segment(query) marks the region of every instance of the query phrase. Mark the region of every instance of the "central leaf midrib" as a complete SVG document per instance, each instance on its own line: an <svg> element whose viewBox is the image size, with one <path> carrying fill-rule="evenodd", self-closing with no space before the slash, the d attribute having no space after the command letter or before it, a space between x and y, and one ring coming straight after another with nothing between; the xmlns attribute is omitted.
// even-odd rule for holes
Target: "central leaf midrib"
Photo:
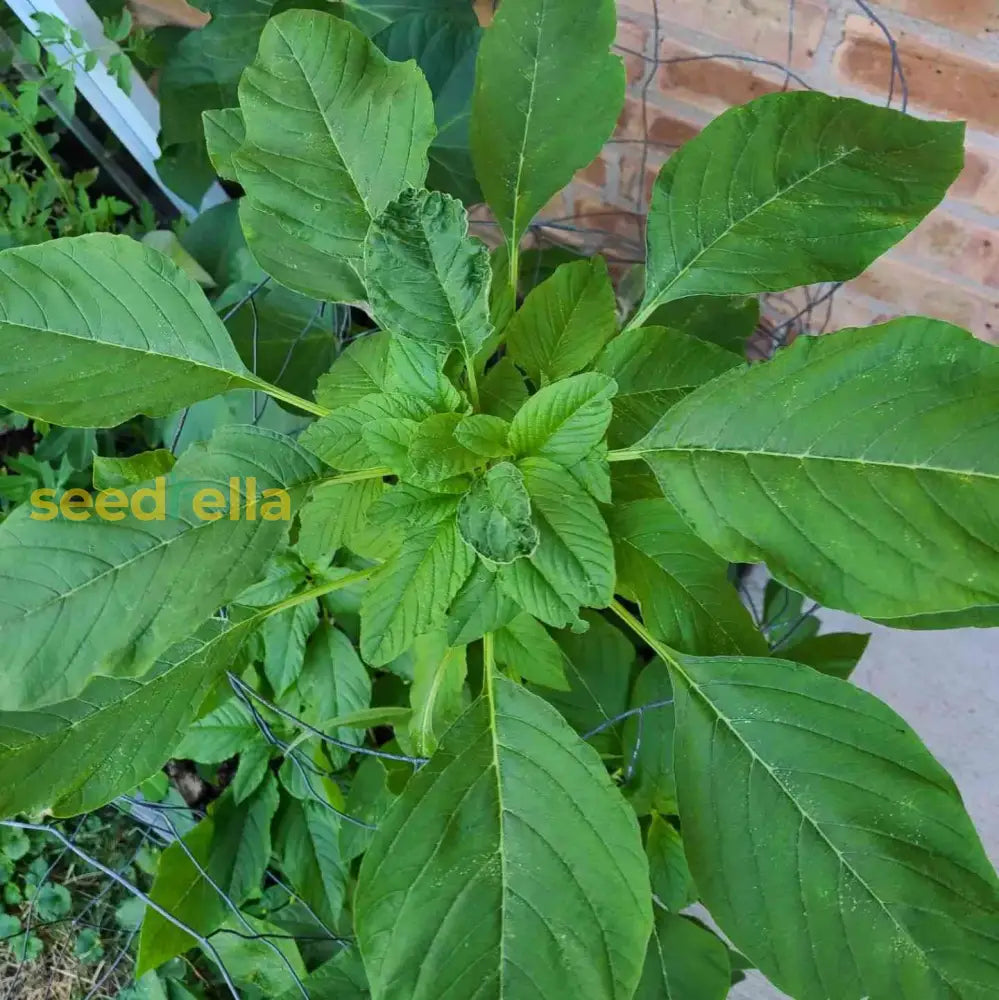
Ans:
<svg viewBox="0 0 999 1000"><path fill-rule="evenodd" d="M679 454L775 458L798 462L812 461L831 462L853 465L905 470L915 472L924 471L953 476L969 476L986 480L999 480L999 473L990 473L975 469L960 469L931 465L888 461L883 459L873 460L856 457L824 455L809 453L778 452L765 450L751 450L732 448L719 448L706 445L700 446L670 446L642 448L637 445L633 450L638 456L648 455Z"/></svg>
<svg viewBox="0 0 999 1000"><path fill-rule="evenodd" d="M744 738L732 722L683 668L682 664L672 655L668 663L680 674L691 692L707 707L709 711L725 728L745 751L766 773L800 816L806 821L820 839L836 857L840 865L852 876L916 950L923 960L925 968L953 989L953 985L931 961L926 948L914 938L908 926L900 922L893 912L840 851L826 833L824 829L798 801L792 792L776 774L769 765Z"/></svg>

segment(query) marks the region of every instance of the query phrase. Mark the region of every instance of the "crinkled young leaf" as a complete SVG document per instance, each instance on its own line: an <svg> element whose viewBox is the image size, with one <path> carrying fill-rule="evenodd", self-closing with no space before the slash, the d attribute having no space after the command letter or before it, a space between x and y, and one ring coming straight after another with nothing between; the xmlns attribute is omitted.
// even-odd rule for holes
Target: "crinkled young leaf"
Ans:
<svg viewBox="0 0 999 1000"><path fill-rule="evenodd" d="M694 295L733 295L777 291L811 283L851 279L913 229L940 201L962 168L964 124L930 122L856 100L803 91L768 95L724 113L670 158L656 181L648 222L647 293L635 325L641 325L660 304Z"/></svg>
<svg viewBox="0 0 999 1000"><path fill-rule="evenodd" d="M456 1L455 9L445 12L428 11L421 5L419 12L407 15L373 37L374 42L392 60L403 62L414 58L426 77L433 96L437 134L429 150L430 166L427 181L428 188L444 191L459 198L468 206L482 202L482 194L475 177L471 157L469 131L476 60L482 32L471 6Z"/></svg>
<svg viewBox="0 0 999 1000"><path fill-rule="evenodd" d="M239 180L246 192L239 211L248 245L261 266L282 284L318 299L353 301L364 299L363 245L370 224L405 186L422 184L428 168L427 150L434 133L432 101L429 88L415 64L391 63L354 26L321 11L288 10L269 20L262 34L257 57L241 76L238 97L246 128L246 141L234 159Z"/></svg>
<svg viewBox="0 0 999 1000"><path fill-rule="evenodd" d="M152 480L171 471L176 461L174 454L167 449L158 449L127 457L106 457L93 455L93 482L95 490L103 490L127 487Z"/></svg>
<svg viewBox="0 0 999 1000"><path fill-rule="evenodd" d="M603 439L612 415L612 398L616 390L615 381L603 374L585 373L567 378L544 388L527 400L512 419L509 440L515 454L520 457L532 456L547 459L568 467L585 458Z"/></svg>
<svg viewBox="0 0 999 1000"><path fill-rule="evenodd" d="M335 929L346 897L347 868L339 847L340 821L336 814L316 800L299 801L291 798L285 798L275 831L275 850L282 872L295 891L327 927Z"/></svg>
<svg viewBox="0 0 999 1000"><path fill-rule="evenodd" d="M222 108L202 112L206 145L210 161L220 178L236 183L238 177L233 159L245 141L245 127L241 110L237 108Z"/></svg>
<svg viewBox="0 0 999 1000"><path fill-rule="evenodd" d="M614 552L607 526L596 504L565 469L545 459L527 459L519 464L531 501L534 522L539 534L539 544L531 555L500 568L499 577L502 587L528 613L555 627L579 626L579 607L605 607L611 602L614 583Z"/></svg>
<svg viewBox="0 0 999 1000"><path fill-rule="evenodd" d="M345 471L360 471L380 467L383 463L363 434L364 427L375 421L387 418L420 421L431 415L431 406L417 397L396 393L392 394L379 392L362 397L358 402L341 407L309 426L299 439L302 445L332 467Z"/></svg>
<svg viewBox="0 0 999 1000"><path fill-rule="evenodd" d="M691 391L741 363L740 357L709 342L669 329L658 327L644 327L624 332L610 342L593 365L594 371L613 377L618 387L613 403L613 414L607 438L613 448L623 448L633 444L651 430L667 410Z"/></svg>
<svg viewBox="0 0 999 1000"><path fill-rule="evenodd" d="M732 972L727 947L715 934L693 919L668 913L657 912L642 978L633 1000L723 1000L730 992Z"/></svg>
<svg viewBox="0 0 999 1000"><path fill-rule="evenodd" d="M538 386L557 381L586 368L608 340L617 333L616 298L603 257L596 257L560 266L552 276L532 290L505 330L508 353Z"/></svg>
<svg viewBox="0 0 999 1000"><path fill-rule="evenodd" d="M475 552L460 538L454 519L449 518L432 527L408 533L395 557L388 562L373 576L364 596L361 612L361 652L367 663L377 666L387 663L405 651L416 637L442 623L448 607L469 574L476 560Z"/></svg>
<svg viewBox="0 0 999 1000"><path fill-rule="evenodd" d="M508 667L513 673L531 683L553 690L566 691L570 689L566 676L562 651L543 625L530 615L521 613L495 632L495 655L497 663Z"/></svg>
<svg viewBox="0 0 999 1000"><path fill-rule="evenodd" d="M416 338L460 349L470 359L492 332L487 299L491 274L487 247L478 239L468 235L468 216L460 202L440 192L409 189L388 205L369 230L364 252L365 282L375 318L382 327Z"/></svg>
<svg viewBox="0 0 999 1000"><path fill-rule="evenodd" d="M995 602L999 595L999 524L994 515L999 499L999 452L991 445L999 431L999 350L948 324L923 318L902 318L877 327L843 331L824 338L802 338L765 365L735 369L689 395L634 447L653 467L665 492L693 527L721 556L734 562L766 561L774 576L825 604L872 618L893 618L958 610Z"/></svg>
<svg viewBox="0 0 999 1000"><path fill-rule="evenodd" d="M462 713L466 706L464 691L467 667L465 646L450 646L444 629L418 637L413 647L414 677L410 692L410 701L413 711L408 731L414 753L423 757L433 754L443 733Z"/></svg>
<svg viewBox="0 0 999 1000"><path fill-rule="evenodd" d="M305 563L314 567L327 566L338 548L349 543L352 536L363 528L371 508L385 490L382 479L371 479L353 483L322 486L315 488L299 514L299 535L296 548Z"/></svg>
<svg viewBox="0 0 999 1000"><path fill-rule="evenodd" d="M188 404L237 388L261 385L241 361L223 325L196 282L161 253L127 237L95 233L0 252L0 402L11 409L64 426L112 427L138 414L161 417Z"/></svg>
<svg viewBox="0 0 999 1000"><path fill-rule="evenodd" d="M995 991L999 961L999 883L951 779L899 716L866 692L806 667L774 659L676 657L669 662L676 701L676 778L688 860L704 902L727 935L776 986L797 998L868 997L872 1000L923 1000L928 997L986 997Z"/></svg>
<svg viewBox="0 0 999 1000"><path fill-rule="evenodd" d="M257 490L285 489L291 516L310 485L323 475L317 462L290 439L266 430L223 427L208 444L189 448L165 480L163 520L142 520L130 515L121 521L91 520L76 523L59 518L46 522L32 521L28 505L16 510L0 527L0 575L5 582L0 610L0 642L4 651L4 706L12 712L76 697L94 674L121 677L140 676L163 651L193 630L214 611L234 598L256 578L289 529L287 520L263 520L259 502L251 521L245 496L238 492L230 515L204 521L195 516L193 499L200 490L217 489L227 501L233 476L244 486L248 478L255 478ZM143 508L150 512L153 503L147 495Z"/></svg>
<svg viewBox="0 0 999 1000"><path fill-rule="evenodd" d="M494 564L508 564L532 554L539 544L539 533L532 520L530 500L521 471L513 463L503 462L491 467L485 474L474 482L470 490L462 497L457 510L457 524L463 539L484 558Z"/></svg>
<svg viewBox="0 0 999 1000"><path fill-rule="evenodd" d="M581 1000L630 1000L638 982L651 923L647 867L634 817L614 789L596 752L581 741L550 706L520 686L498 676L446 735L432 761L415 774L382 823L361 865L355 904L355 925L374 1000L438 1000L444 983L455 1000L572 996Z"/></svg>
<svg viewBox="0 0 999 1000"><path fill-rule="evenodd" d="M537 212L582 168L594 159L614 129L624 101L625 75L621 58L608 52L616 33L616 12L614 0L592 0L582 5L577 0L504 0L480 46L472 111L471 140L476 176L509 244L516 245Z"/></svg>
<svg viewBox="0 0 999 1000"><path fill-rule="evenodd" d="M618 505L606 513L615 548L618 592L639 603L647 626L661 639L681 651L709 655L738 652L764 656L768 646L728 579L728 564L696 536L669 501L661 498Z"/></svg>
<svg viewBox="0 0 999 1000"><path fill-rule="evenodd" d="M414 528L427 528L454 517L460 498L453 494L435 493L409 483L401 483L388 490L369 510L369 522L376 527L398 527L408 531Z"/></svg>
<svg viewBox="0 0 999 1000"><path fill-rule="evenodd" d="M97 677L86 687L81 698L32 712L0 712L0 818L46 810L60 817L96 810L158 772L223 670L231 666L250 626L244 622L205 641L189 639L166 651L142 681Z"/></svg>

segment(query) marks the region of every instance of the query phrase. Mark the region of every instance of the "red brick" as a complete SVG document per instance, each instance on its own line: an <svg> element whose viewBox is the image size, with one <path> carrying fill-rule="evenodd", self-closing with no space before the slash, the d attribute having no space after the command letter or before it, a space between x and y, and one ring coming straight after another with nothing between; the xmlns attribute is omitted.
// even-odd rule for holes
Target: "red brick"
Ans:
<svg viewBox="0 0 999 1000"><path fill-rule="evenodd" d="M989 229L958 218L939 209L923 222L900 246L900 251L918 257L920 261L948 270L973 282L999 287L999 229Z"/></svg>
<svg viewBox="0 0 999 1000"><path fill-rule="evenodd" d="M703 54L668 41L661 46L661 59L665 62L660 71L659 86L665 97L681 100L718 113L733 105L742 104L760 96L781 90L785 75L778 70L745 61L714 58L698 58ZM797 90L797 85L790 81L790 86Z"/></svg>
<svg viewBox="0 0 999 1000"><path fill-rule="evenodd" d="M589 183L597 187L601 188L606 184L607 178L607 166L603 153L590 164L575 175L577 180Z"/></svg>
<svg viewBox="0 0 999 1000"><path fill-rule="evenodd" d="M789 0L658 0L660 27L663 34L671 23L723 39L738 49L765 58L783 62L787 61L789 24ZM794 17L794 44L792 65L797 68L808 67L822 34L827 14L825 4L814 0L796 0ZM654 8L652 0L618 0L619 12L624 16L641 15L651 27L654 22Z"/></svg>
<svg viewBox="0 0 999 1000"><path fill-rule="evenodd" d="M645 83L652 64L645 58L650 34L648 27L624 20L618 22L616 47L622 51L629 84Z"/></svg>
<svg viewBox="0 0 999 1000"><path fill-rule="evenodd" d="M967 150L964 170L950 191L951 196L971 203L986 213L999 215L999 156L990 156L983 152Z"/></svg>
<svg viewBox="0 0 999 1000"><path fill-rule="evenodd" d="M700 126L671 114L662 111L649 103L646 110L648 129L647 137L650 142L659 146L678 147L697 135L700 130ZM643 102L637 98L627 98L614 136L619 139L642 139L645 135L646 117L643 117Z"/></svg>
<svg viewBox="0 0 999 1000"><path fill-rule="evenodd" d="M622 160L620 171L620 191L622 198L631 204L635 203L638 195L638 179L642 164L641 155L634 155ZM641 205L644 211L651 202L652 193L655 181L666 158L661 153L657 154L653 150L649 156L645 168L645 177Z"/></svg>
<svg viewBox="0 0 999 1000"><path fill-rule="evenodd" d="M951 29L973 35L984 37L999 35L999 6L995 0L880 0L880 6L890 8L914 17L930 21Z"/></svg>
<svg viewBox="0 0 999 1000"><path fill-rule="evenodd" d="M999 133L999 62L992 64L974 59L957 51L940 48L904 32L894 33L909 89L910 100L920 107L954 118L965 119L974 126ZM886 39L878 27L861 15L847 18L844 39L835 57L838 74L846 81L878 94L886 92L891 73L891 55Z"/></svg>
<svg viewBox="0 0 999 1000"><path fill-rule="evenodd" d="M948 321L967 328L982 339L996 339L999 334L999 303L994 296L983 295L936 276L933 272L893 258L882 258L862 275L845 286L841 293L848 299L852 291L885 303L885 315L925 315Z"/></svg>
<svg viewBox="0 0 999 1000"><path fill-rule="evenodd" d="M579 186L573 204L573 216L570 223L590 232L578 234L582 243L592 250L606 249L613 252L615 256L630 256L636 254L642 238L642 219L634 213L608 205L602 192Z"/></svg>

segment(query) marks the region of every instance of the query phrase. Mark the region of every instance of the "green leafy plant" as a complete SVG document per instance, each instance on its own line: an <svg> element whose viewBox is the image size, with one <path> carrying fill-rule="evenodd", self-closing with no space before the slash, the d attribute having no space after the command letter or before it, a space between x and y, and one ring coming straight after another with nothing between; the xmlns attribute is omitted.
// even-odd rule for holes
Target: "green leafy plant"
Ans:
<svg viewBox="0 0 999 1000"><path fill-rule="evenodd" d="M614 286L602 260L567 260L521 298L520 241L533 216L598 150L612 130L625 93L611 0L504 0L478 51L468 133L475 175L505 242L490 255L455 196L426 188L437 126L433 90L415 64L392 61L352 22L321 11L289 10L268 19L236 89L238 105L205 114L211 160L243 186L238 216L252 257L277 282L305 297L354 305L349 342L307 399L251 372L196 282L160 252L120 236L88 235L0 253L0 398L11 410L66 427L109 427L140 414L156 419L236 388L264 395L312 418L297 438L258 426L228 427L181 452L99 467L127 501L162 476L163 517L36 519L25 502L0 525L4 707L0 715L0 814L87 812L134 788L174 757L210 792L206 816L162 853L139 943L139 976L200 945L249 996L329 995L394 1000L425 998L719 998L751 966L798 1000L985 998L999 987L999 884L952 781L901 718L846 680L867 639L799 630L804 598L906 629L996 624L999 601L996 507L999 353L952 325L916 316L797 342L762 364L743 361L748 295L852 277L914 228L962 169L963 128L810 92L773 94L724 114L672 157L659 176L649 216L644 298L621 328ZM732 565L762 561L772 573L765 633L732 587ZM260 490L286 493L288 521L255 517ZM192 513L191 491L218 491L217 518ZM404 2L343 5L393 23ZM700 900L738 953L687 910Z"/></svg>

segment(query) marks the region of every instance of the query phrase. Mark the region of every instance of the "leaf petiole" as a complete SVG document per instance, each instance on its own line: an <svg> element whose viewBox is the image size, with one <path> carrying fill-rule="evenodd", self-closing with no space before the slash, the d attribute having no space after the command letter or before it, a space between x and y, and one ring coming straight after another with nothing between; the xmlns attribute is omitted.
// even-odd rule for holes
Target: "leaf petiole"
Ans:
<svg viewBox="0 0 999 1000"><path fill-rule="evenodd" d="M323 480L315 485L314 490L323 488L385 477L394 474L389 467L377 467L372 469L349 472Z"/></svg>
<svg viewBox="0 0 999 1000"><path fill-rule="evenodd" d="M262 611L259 616L262 620L325 595L367 580L378 567L373 566L366 569L308 589L292 596Z"/></svg>
<svg viewBox="0 0 999 1000"><path fill-rule="evenodd" d="M290 405L319 417L324 417L333 412L327 408L282 389L261 379L254 379L260 390L269 395L276 400Z"/></svg>

